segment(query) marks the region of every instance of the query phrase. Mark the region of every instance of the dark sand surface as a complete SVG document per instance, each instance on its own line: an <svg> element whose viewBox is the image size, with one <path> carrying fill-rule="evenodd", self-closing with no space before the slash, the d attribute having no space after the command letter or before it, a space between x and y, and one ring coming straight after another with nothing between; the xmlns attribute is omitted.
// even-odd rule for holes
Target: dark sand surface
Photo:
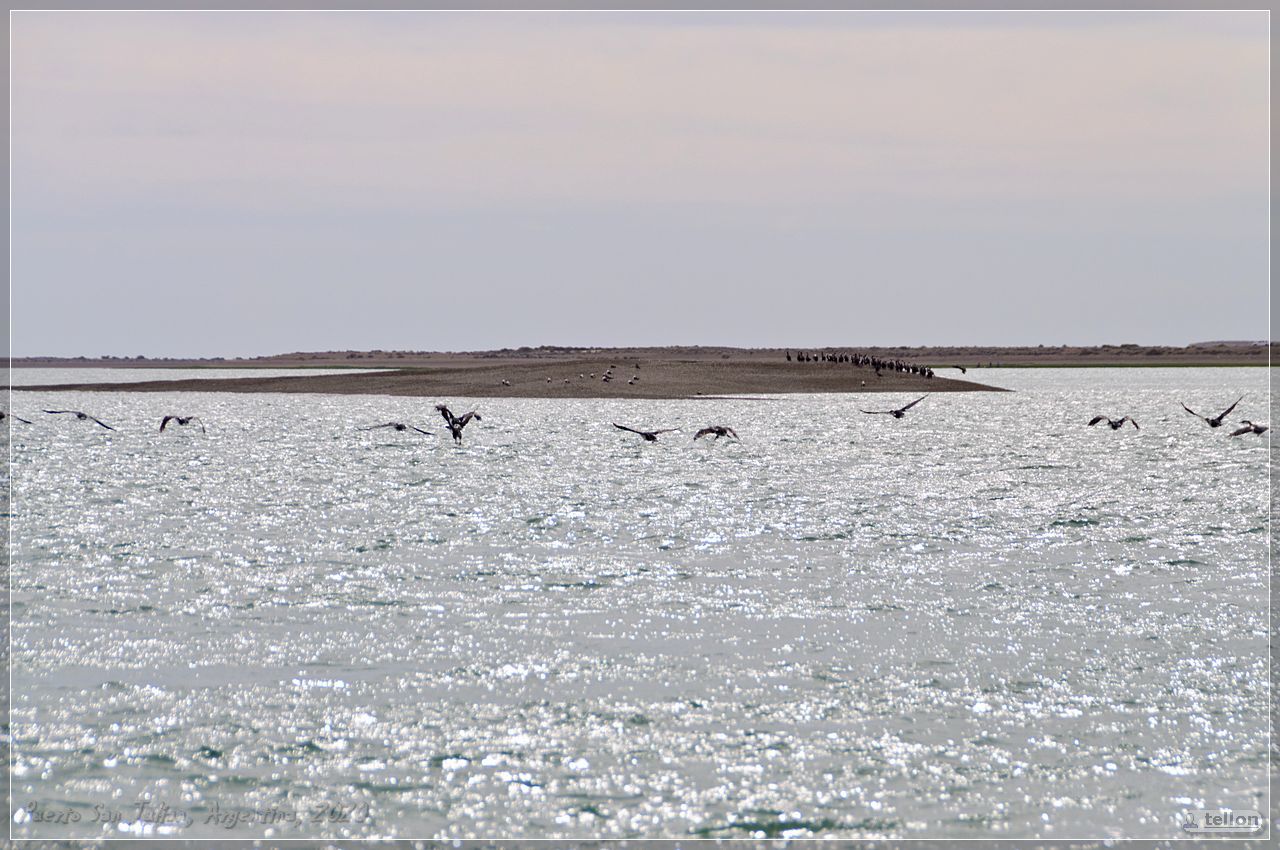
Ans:
<svg viewBox="0 0 1280 850"><path fill-rule="evenodd" d="M667 398L785 393L959 391L1000 389L981 382L985 367L1182 366L1265 366L1275 345L1224 342L1175 347L1124 345L1088 347L835 347L804 349L806 353L860 354L934 368L934 379L885 369L878 377L873 368L846 363L798 362L799 349L753 349L689 346L650 348L582 348L549 346L476 352L378 351L301 352L252 358L160 359L134 358L15 358L13 367L217 368L339 368L395 370L378 373L88 384L55 384L23 389L348 393L422 396ZM600 377L612 366L613 381L603 382Z"/></svg>
<svg viewBox="0 0 1280 850"><path fill-rule="evenodd" d="M782 360L661 359L635 357L519 358L458 363L445 361L437 366L408 368L389 371L271 377L220 378L111 383L53 384L19 387L14 390L259 392L392 395L438 397L639 398L665 398L792 393L887 392L931 392L999 390L978 382L937 376L931 379L919 375L885 370L878 376L874 369L845 363L801 363ZM612 379L606 383L601 377L611 369Z"/></svg>

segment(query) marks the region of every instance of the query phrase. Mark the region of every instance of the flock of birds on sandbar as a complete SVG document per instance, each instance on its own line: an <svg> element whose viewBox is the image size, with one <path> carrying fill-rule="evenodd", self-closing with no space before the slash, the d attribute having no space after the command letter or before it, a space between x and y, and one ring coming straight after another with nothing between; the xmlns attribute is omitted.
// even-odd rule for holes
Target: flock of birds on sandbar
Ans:
<svg viewBox="0 0 1280 850"><path fill-rule="evenodd" d="M849 364L857 367L874 369L876 375L880 376L885 371L915 375L930 379L934 377L934 369L929 366L911 363L898 359L886 359L859 353L850 353L823 351L815 352L797 351L794 358L788 349L785 353L786 362L815 363L826 363ZM963 374L968 371L964 366L957 365L949 367L942 366L938 368L956 368Z"/></svg>
<svg viewBox="0 0 1280 850"><path fill-rule="evenodd" d="M456 417L445 404L438 404L434 407L441 415L456 444L461 444L465 427L472 421L483 421L479 412L473 410ZM694 441L708 436L717 441L724 436L738 441L738 433L730 426L718 424L701 428L693 436ZM177 426L197 425L203 433L207 433L204 423L197 415L164 415L158 430L163 433L171 423ZM682 430L678 428L646 429L633 427L613 422L613 428L639 435L646 442L657 442L659 435ZM1181 403L1184 410L1205 422L1212 430L1221 427L1228 416L1243 399L1243 395L1215 417L1203 416ZM1113 431L1119 430L1127 423L1132 424L1135 430L1140 430L1139 424L1132 416L1126 415L1117 419L1100 414L1089 419L1088 426L1106 423ZM433 437L433 432L397 421L358 427L359 432L389 429L399 432L410 430ZM927 394L900 407L888 410L867 410L859 408L863 414L891 416L895 419L903 419L907 411L928 398ZM117 429L97 418L81 411L69 410L43 410L48 415L73 415L77 420L93 422L107 430L113 431ZM1241 427L1231 432L1230 437L1252 434L1262 436L1270 426L1245 419L1240 421ZM0 410L0 423L9 418L27 425L33 421Z"/></svg>

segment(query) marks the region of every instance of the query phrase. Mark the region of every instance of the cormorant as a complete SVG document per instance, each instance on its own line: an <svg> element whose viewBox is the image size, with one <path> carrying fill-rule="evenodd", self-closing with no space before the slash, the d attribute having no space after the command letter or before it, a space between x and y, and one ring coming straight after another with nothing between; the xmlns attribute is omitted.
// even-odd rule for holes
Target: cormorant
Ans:
<svg viewBox="0 0 1280 850"><path fill-rule="evenodd" d="M159 431L163 432L170 421L174 422L180 426L185 426L194 421L200 425L202 433L207 433L202 421L196 416L190 416L182 417L174 415L166 415L162 420Z"/></svg>
<svg viewBox="0 0 1280 850"><path fill-rule="evenodd" d="M1103 415L1099 415L1092 418L1088 423L1089 427L1105 421L1114 431L1120 429L1126 421L1131 422L1135 428L1140 430L1137 421L1128 416L1125 416L1118 420L1111 419Z"/></svg>
<svg viewBox="0 0 1280 850"><path fill-rule="evenodd" d="M356 430L365 431L375 430L383 428L392 428L398 432L402 432L409 429L416 431L423 434L434 436L433 432L431 432L412 426L397 422L389 422L385 424L361 427Z"/></svg>
<svg viewBox="0 0 1280 850"><path fill-rule="evenodd" d="M460 417L455 417L445 405L441 404L435 406L445 420L450 431L456 443L462 443L462 432L467 423L473 418L477 421L482 421L481 415L474 411L469 412Z"/></svg>
<svg viewBox="0 0 1280 850"><path fill-rule="evenodd" d="M1245 427L1236 430L1229 436L1234 437L1244 434L1249 433L1260 435L1269 430L1269 426L1251 422L1248 420L1241 421Z"/></svg>
<svg viewBox="0 0 1280 850"><path fill-rule="evenodd" d="M738 439L736 432L730 427L722 425L714 425L703 428L696 432L693 438L695 440L708 435L713 435L717 440L721 437L728 436Z"/></svg>
<svg viewBox="0 0 1280 850"><path fill-rule="evenodd" d="M1238 405L1239 401L1243 399L1243 394L1240 398L1216 417L1210 418L1197 413L1182 403L1183 408L1189 413L1203 420L1212 428L1217 428L1221 426L1226 416Z"/></svg>
<svg viewBox="0 0 1280 850"><path fill-rule="evenodd" d="M646 441L657 442L657 435L680 430L677 428L656 430L652 431L646 431L633 428L615 423L612 423L616 428L638 434Z"/></svg>
<svg viewBox="0 0 1280 850"><path fill-rule="evenodd" d="M79 411L65 410L45 410L44 412L51 414L74 414L78 420L90 420L109 430L115 431L116 429L110 426L94 417Z"/></svg>
<svg viewBox="0 0 1280 850"><path fill-rule="evenodd" d="M891 415L896 419L902 419L906 411L927 397L927 395L919 398L900 408L886 411L868 411L864 409L861 411L868 414L887 414Z"/></svg>

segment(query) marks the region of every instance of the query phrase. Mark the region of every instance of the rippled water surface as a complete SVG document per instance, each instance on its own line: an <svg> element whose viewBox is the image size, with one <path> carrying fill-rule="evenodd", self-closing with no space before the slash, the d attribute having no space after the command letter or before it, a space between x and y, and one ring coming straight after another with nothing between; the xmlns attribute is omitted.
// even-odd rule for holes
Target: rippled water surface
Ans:
<svg viewBox="0 0 1280 850"><path fill-rule="evenodd" d="M16 836L695 836L1174 837L1182 808L1265 808L1268 438L1230 438L1183 413L1179 400L1214 413L1244 393L1236 418L1268 420L1266 369L1242 369L988 370L969 375L1017 392L931 395L901 420L858 413L911 400L897 395L675 401L442 399L483 414L455 447L427 399L305 395L13 393L13 411L36 422L12 430L14 832ZM742 441L691 441L695 428L720 421L736 428ZM87 410L121 431L37 413L49 406ZM609 422L684 429L648 445ZM199 414L209 429L155 430L165 413ZM1142 430L1083 426L1094 413L1135 416ZM430 429L435 436L355 429L395 419Z"/></svg>

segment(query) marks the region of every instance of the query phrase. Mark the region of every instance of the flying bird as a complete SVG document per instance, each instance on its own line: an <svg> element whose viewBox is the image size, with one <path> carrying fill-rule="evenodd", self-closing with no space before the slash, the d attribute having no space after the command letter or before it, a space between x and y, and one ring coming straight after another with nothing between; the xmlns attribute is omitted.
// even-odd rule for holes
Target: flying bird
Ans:
<svg viewBox="0 0 1280 850"><path fill-rule="evenodd" d="M23 423L28 424L32 424L30 420L27 420L12 414L9 414L3 411L0 411L0 421L2 421L6 418L11 418Z"/></svg>
<svg viewBox="0 0 1280 850"><path fill-rule="evenodd" d="M384 424L361 427L356 430L367 431L385 428L392 428L398 432L402 432L410 429L422 434L434 436L435 435L431 432L398 422L389 422Z"/></svg>
<svg viewBox="0 0 1280 850"><path fill-rule="evenodd" d="M169 422L175 422L176 425L183 426L189 425L193 421L199 424L202 433L207 433L202 421L196 416L188 416L184 417L173 415L165 415L162 420L159 429L160 433L164 431Z"/></svg>
<svg viewBox="0 0 1280 850"><path fill-rule="evenodd" d="M638 434L646 441L652 442L656 442L659 434L677 431L679 428L663 429L651 431L646 431L633 428L615 423L612 423L614 427L626 431Z"/></svg>
<svg viewBox="0 0 1280 850"><path fill-rule="evenodd" d="M1238 405L1239 401L1243 399L1243 395L1216 417L1210 418L1197 413L1182 403L1183 408L1189 413L1203 420L1212 428L1217 428L1221 426L1226 416Z"/></svg>
<svg viewBox="0 0 1280 850"><path fill-rule="evenodd" d="M704 436L713 435L717 441L720 437L729 436L738 440L738 435L731 427L722 425L713 425L701 429L695 433L693 439L696 440Z"/></svg>
<svg viewBox="0 0 1280 850"><path fill-rule="evenodd" d="M69 410L44 410L49 414L73 414L79 420L91 420L104 428L113 431L118 430L97 419L82 412Z"/></svg>
<svg viewBox="0 0 1280 850"><path fill-rule="evenodd" d="M459 417L455 417L450 411L446 405L440 404L435 406L445 420L450 431L456 443L461 443L463 429L473 418L477 421L482 421L480 414L474 411L469 412Z"/></svg>
<svg viewBox="0 0 1280 850"><path fill-rule="evenodd" d="M902 419L906 411L927 397L927 395L919 398L900 408L886 411L870 411L863 409L862 412L869 414L888 414L897 419Z"/></svg>
<svg viewBox="0 0 1280 850"><path fill-rule="evenodd" d="M950 368L952 368L960 370L962 374L966 374L967 370L965 366L955 365Z"/></svg>
<svg viewBox="0 0 1280 850"><path fill-rule="evenodd" d="M1137 421L1128 416L1125 416L1118 420L1112 419L1103 415L1099 415L1092 418L1088 423L1089 427L1095 425L1101 422L1106 422L1112 430L1117 430L1121 428L1126 421L1131 422L1135 428L1140 430Z"/></svg>
<svg viewBox="0 0 1280 850"><path fill-rule="evenodd" d="M1238 429L1230 434L1232 438L1243 434L1252 433L1260 436L1269 429L1269 426L1252 422L1248 420L1240 420L1245 427Z"/></svg>

